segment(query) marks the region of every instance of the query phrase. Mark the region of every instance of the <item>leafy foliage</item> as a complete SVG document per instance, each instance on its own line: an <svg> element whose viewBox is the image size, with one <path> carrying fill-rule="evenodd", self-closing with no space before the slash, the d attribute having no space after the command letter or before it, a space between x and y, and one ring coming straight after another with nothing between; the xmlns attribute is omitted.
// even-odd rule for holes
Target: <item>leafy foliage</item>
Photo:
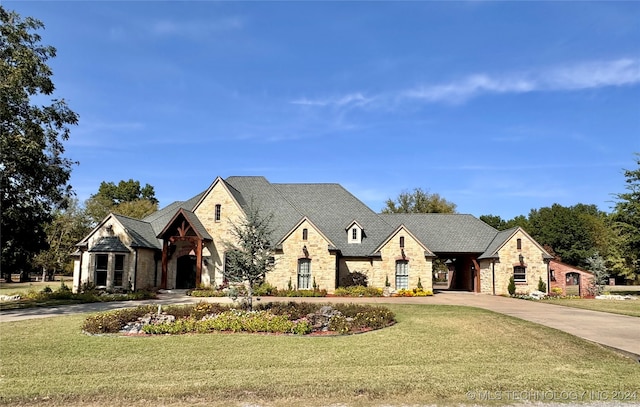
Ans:
<svg viewBox="0 0 640 407"><path fill-rule="evenodd" d="M67 274L72 273L72 260L71 255L75 248L75 244L83 238L90 231L89 222L83 210L79 208L77 200L70 199L66 209L58 209L54 211L52 221L44 226L47 238L48 249L42 251L35 256L33 263L52 275L57 272L63 271Z"/></svg>
<svg viewBox="0 0 640 407"><path fill-rule="evenodd" d="M71 125L78 124L78 115L69 108L63 99L51 99L49 104L42 104L55 90L51 70L46 62L57 55L54 47L41 44L41 36L34 32L45 27L41 21L28 17L24 19L16 13L8 11L0 4L0 118L0 196L2 241L1 258L1 269L8 280L10 273L22 272L25 277L34 255L48 246L44 227L52 218L52 209L64 207L65 199L71 195L71 188L68 184L73 161L63 156L65 150L63 144L69 137Z"/></svg>
<svg viewBox="0 0 640 407"><path fill-rule="evenodd" d="M246 217L236 224L231 224L231 233L234 238L235 242L226 242L227 249L226 254L225 276L230 282L245 283L247 288L247 302L250 310L252 308L253 286L263 282L266 274L274 268L272 237L273 230L271 227L272 215L262 216L258 208L251 205L247 211Z"/></svg>
<svg viewBox="0 0 640 407"><path fill-rule="evenodd" d="M382 213L456 213L456 204L448 201L436 193L432 194L424 191L420 188L416 188L413 192L406 191L399 194L395 201L391 199L386 200L386 206L382 209Z"/></svg>
<svg viewBox="0 0 640 407"><path fill-rule="evenodd" d="M640 153L635 153L638 168L631 170L628 169L624 171L626 192L616 194L617 201L613 215L614 229L616 233L616 249L618 253L624 253L624 262L613 265L617 275L623 276L630 280L640 281Z"/></svg>
<svg viewBox="0 0 640 407"><path fill-rule="evenodd" d="M509 280L508 287L507 287L509 295L512 296L514 296L516 291L516 288L514 276L512 275Z"/></svg>
<svg viewBox="0 0 640 407"><path fill-rule="evenodd" d="M338 287L335 291L334 295L341 297L381 297L383 293L383 290L379 288L362 286L363 285L355 285L357 286Z"/></svg>
<svg viewBox="0 0 640 407"><path fill-rule="evenodd" d="M605 261L597 252L592 257L587 258L588 268L594 275L592 285L592 290L594 295L602 294L604 286L607 282L607 278L609 277L609 273L606 266Z"/></svg>
<svg viewBox="0 0 640 407"><path fill-rule="evenodd" d="M153 186L146 184L142 188L139 181L130 179L127 181L121 180L117 185L112 182L101 182L97 193L93 195L85 202L86 212L94 225L100 222L111 212L138 219L140 219L158 210L158 201L155 196L155 192Z"/></svg>

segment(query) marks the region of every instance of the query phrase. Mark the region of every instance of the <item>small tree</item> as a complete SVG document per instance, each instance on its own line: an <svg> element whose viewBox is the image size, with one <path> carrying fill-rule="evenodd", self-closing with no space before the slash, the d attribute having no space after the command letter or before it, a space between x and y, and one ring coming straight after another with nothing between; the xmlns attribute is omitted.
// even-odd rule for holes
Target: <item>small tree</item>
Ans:
<svg viewBox="0 0 640 407"><path fill-rule="evenodd" d="M593 294L597 295L601 294L609 276L609 273L606 266L605 261L597 252L594 255L586 259L589 266L589 270L593 273L594 277L592 279L591 283L593 290Z"/></svg>
<svg viewBox="0 0 640 407"><path fill-rule="evenodd" d="M546 293L547 288L546 284L542 279L542 277L539 277L538 285L537 290L538 288L538 291Z"/></svg>
<svg viewBox="0 0 640 407"><path fill-rule="evenodd" d="M231 282L242 283L246 284L246 299L248 308L252 309L253 286L263 282L266 274L273 269L274 263L272 255L273 251L271 236L273 232L271 226L272 216L262 216L256 207L250 206L244 219L240 222L231 224L231 233L236 242L225 242L227 248L226 257L225 277Z"/></svg>
<svg viewBox="0 0 640 407"><path fill-rule="evenodd" d="M510 296L513 296L515 294L516 288L514 277L513 275L512 275L509 280L508 288L508 292Z"/></svg>

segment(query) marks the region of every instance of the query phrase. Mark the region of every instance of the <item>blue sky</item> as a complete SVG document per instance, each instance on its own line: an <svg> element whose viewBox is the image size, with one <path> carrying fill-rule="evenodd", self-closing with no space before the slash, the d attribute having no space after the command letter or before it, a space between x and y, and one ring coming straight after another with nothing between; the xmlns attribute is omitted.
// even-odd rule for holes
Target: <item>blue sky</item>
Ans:
<svg viewBox="0 0 640 407"><path fill-rule="evenodd" d="M457 203L459 213L499 215L506 219L549 205L595 204L609 212L614 193L624 192L623 168L635 168L634 153L640 151L640 2L144 2L3 2L4 7L44 21L43 42L57 47L58 55L51 61L58 97L64 97L81 118L66 144L68 157L81 162L73 170L71 183L82 201L97 191L100 182L133 178L154 186L161 205L189 198L207 188L216 176L263 175L272 182L333 182L341 184L378 212L386 200L417 186Z"/></svg>

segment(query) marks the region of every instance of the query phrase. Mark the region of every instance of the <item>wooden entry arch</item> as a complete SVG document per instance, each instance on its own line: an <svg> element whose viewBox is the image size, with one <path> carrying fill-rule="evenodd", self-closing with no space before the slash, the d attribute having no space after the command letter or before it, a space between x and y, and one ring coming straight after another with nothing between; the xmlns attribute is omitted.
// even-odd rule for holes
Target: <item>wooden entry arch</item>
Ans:
<svg viewBox="0 0 640 407"><path fill-rule="evenodd" d="M176 249L176 243L181 242L187 242L189 245L189 251L194 250L196 257L196 287L201 283L202 267L202 255L204 243L212 241L211 237L204 228L195 215L191 212L181 208L176 213L157 237L163 240L162 253L162 265L161 288L166 289L168 285L168 265L169 261Z"/></svg>

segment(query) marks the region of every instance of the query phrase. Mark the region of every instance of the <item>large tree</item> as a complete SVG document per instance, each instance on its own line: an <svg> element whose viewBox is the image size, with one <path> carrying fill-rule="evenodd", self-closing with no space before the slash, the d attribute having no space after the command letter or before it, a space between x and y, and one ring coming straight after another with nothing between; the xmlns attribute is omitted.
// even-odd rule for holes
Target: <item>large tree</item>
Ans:
<svg viewBox="0 0 640 407"><path fill-rule="evenodd" d="M626 192L616 194L617 200L612 218L615 231L617 232L617 250L625 255L623 264L619 264L619 269L617 274L623 276L628 279L636 281L640 279L640 153L635 153L637 168L632 170L628 169L624 171Z"/></svg>
<svg viewBox="0 0 640 407"><path fill-rule="evenodd" d="M395 200L389 199L386 202L386 206L382 209L382 213L456 213L456 204L448 201L436 193L431 193L424 191L420 188L416 188L413 192L403 191Z"/></svg>
<svg viewBox="0 0 640 407"><path fill-rule="evenodd" d="M76 199L71 199L66 209L59 209L54 212L53 220L45 226L45 230L47 237L48 249L42 251L35 256L34 265L40 267L45 275L50 276L57 272L72 272L71 260L71 256L75 249L75 244L83 238L90 231L89 222L84 210L80 208Z"/></svg>
<svg viewBox="0 0 640 407"><path fill-rule="evenodd" d="M131 217L140 219L158 210L158 200L156 199L153 186L146 184L143 188L137 180L130 179L127 181L121 180L117 185L112 182L102 182L97 193L91 196L85 203L86 211L93 224L97 224L99 222L111 212Z"/></svg>
<svg viewBox="0 0 640 407"><path fill-rule="evenodd" d="M54 209L64 206L65 198L71 196L71 188L68 184L73 161L64 157L63 141L68 139L71 125L78 124L78 115L71 110L63 99L51 98L55 88L52 79L52 71L46 62L57 54L54 47L41 44L41 38L35 31L44 28L43 22L29 17L24 18L0 5L0 163L1 273L9 280L11 273L20 272L24 276L29 269L33 256L47 247L46 235L44 227L52 218Z"/></svg>
<svg viewBox="0 0 640 407"><path fill-rule="evenodd" d="M231 231L234 241L226 242L225 278L232 282L246 284L248 308L252 310L252 292L253 286L264 281L266 274L274 268L272 235L273 231L271 224L273 216L263 216L257 207L250 205L245 218L239 222L231 224Z"/></svg>

